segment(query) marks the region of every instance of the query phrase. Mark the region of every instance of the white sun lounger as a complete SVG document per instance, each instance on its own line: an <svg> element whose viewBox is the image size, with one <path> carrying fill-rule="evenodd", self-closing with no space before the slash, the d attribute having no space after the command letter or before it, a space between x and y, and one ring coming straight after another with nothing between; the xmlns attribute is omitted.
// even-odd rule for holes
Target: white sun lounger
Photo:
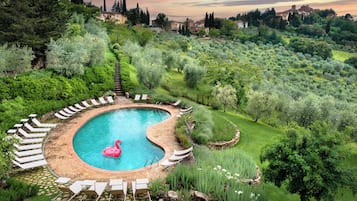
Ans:
<svg viewBox="0 0 357 201"><path fill-rule="evenodd" d="M173 106L177 107L181 102L180 98L179 100L178 100L174 103L170 104Z"/></svg>
<svg viewBox="0 0 357 201"><path fill-rule="evenodd" d="M123 195L124 199L124 201L126 200L127 188L127 182L123 181L123 179L110 179L109 185L112 187L109 190L109 201L112 199L113 196L114 200L119 200L119 196Z"/></svg>
<svg viewBox="0 0 357 201"><path fill-rule="evenodd" d="M25 137L26 138L42 138L46 136L48 134L46 133L28 133L24 130L21 128L19 128L18 131L18 133Z"/></svg>
<svg viewBox="0 0 357 201"><path fill-rule="evenodd" d="M22 151L34 149L41 149L42 147L42 142L41 144L37 144L23 145L14 144L14 146L18 151Z"/></svg>
<svg viewBox="0 0 357 201"><path fill-rule="evenodd" d="M70 110L76 113L81 111L81 110L74 107L74 106L70 106L68 107L69 109Z"/></svg>
<svg viewBox="0 0 357 201"><path fill-rule="evenodd" d="M82 105L88 108L93 106L94 105L90 105L87 101L82 101Z"/></svg>
<svg viewBox="0 0 357 201"><path fill-rule="evenodd" d="M47 132L51 130L51 128L33 128L30 124L26 123L24 123L24 126L31 132Z"/></svg>
<svg viewBox="0 0 357 201"><path fill-rule="evenodd" d="M91 99L91 103L95 106L99 106L101 104L99 103L94 99Z"/></svg>
<svg viewBox="0 0 357 201"><path fill-rule="evenodd" d="M132 181L132 188L134 201L136 201L136 195L139 194L146 194L148 195L148 199L151 201L151 197L149 191L147 179L137 179L134 181ZM144 182L141 181L146 181Z"/></svg>
<svg viewBox="0 0 357 201"><path fill-rule="evenodd" d="M106 96L106 98L109 104L110 102L110 104L114 103L114 100L112 96Z"/></svg>
<svg viewBox="0 0 357 201"><path fill-rule="evenodd" d="M62 116L69 117L73 116L73 114L70 114L64 111L65 110L60 110L58 113L62 115Z"/></svg>
<svg viewBox="0 0 357 201"><path fill-rule="evenodd" d="M191 152L192 152L193 148L194 147L192 147L182 150L174 150L174 153L173 154L178 156L179 155L185 155Z"/></svg>
<svg viewBox="0 0 357 201"><path fill-rule="evenodd" d="M103 98L105 97L99 97L99 99L98 99L101 105L102 104L103 105L108 104L108 102Z"/></svg>
<svg viewBox="0 0 357 201"><path fill-rule="evenodd" d="M191 105L191 107L184 109L180 109L180 112L184 112L183 113L192 111L193 107Z"/></svg>
<svg viewBox="0 0 357 201"><path fill-rule="evenodd" d="M23 164L23 163L32 162L44 159L44 155L43 154L40 154L31 156L23 157L15 157L15 160L20 163Z"/></svg>
<svg viewBox="0 0 357 201"><path fill-rule="evenodd" d="M139 101L141 96L140 94L136 94L134 98L135 101Z"/></svg>
<svg viewBox="0 0 357 201"><path fill-rule="evenodd" d="M75 182L68 187L69 186L60 186L62 185L58 186L59 190L60 188L61 194L68 193L69 193L70 197L69 199L68 197L68 201L72 200L74 198L78 195L79 195L82 190L82 187L81 182L83 181L77 181ZM60 194L55 197L56 199ZM54 198L53 200L55 200Z"/></svg>
<svg viewBox="0 0 357 201"><path fill-rule="evenodd" d="M68 108L64 108L63 111L67 113L68 114L73 115L77 112L72 111Z"/></svg>
<svg viewBox="0 0 357 201"><path fill-rule="evenodd" d="M146 94L142 94L141 100L147 100L148 99L148 95Z"/></svg>
<svg viewBox="0 0 357 201"><path fill-rule="evenodd" d="M19 139L19 143L22 144L28 144L41 143L43 142L43 138L28 138L24 139L15 134L10 137L14 137L18 139Z"/></svg>
<svg viewBox="0 0 357 201"><path fill-rule="evenodd" d="M62 120L65 120L69 118L69 117L61 115L62 114L56 113L55 112L54 116Z"/></svg>
<svg viewBox="0 0 357 201"><path fill-rule="evenodd" d="M187 153L189 154L183 155L173 155L169 157L169 160L172 161L176 161L180 160L180 161L190 156L191 154L191 152Z"/></svg>
<svg viewBox="0 0 357 201"><path fill-rule="evenodd" d="M12 160L12 164L13 163L17 166L24 170L33 168L38 167L45 165L47 165L47 164L46 160L41 160L28 163L22 163L24 164L19 163L14 160Z"/></svg>
<svg viewBox="0 0 357 201"><path fill-rule="evenodd" d="M181 160L171 161L167 159L159 163L160 165L164 167L164 169L166 169L177 164L181 162Z"/></svg>
<svg viewBox="0 0 357 201"><path fill-rule="evenodd" d="M32 149L34 150L22 151L14 151L14 154L17 156L22 157L34 155L43 153L42 152L42 149Z"/></svg>
<svg viewBox="0 0 357 201"><path fill-rule="evenodd" d="M77 103L73 106L76 108L80 110L85 110L87 108L83 107Z"/></svg>
<svg viewBox="0 0 357 201"><path fill-rule="evenodd" d="M38 127L53 128L57 126L57 124L46 123L42 123L34 117L34 118L31 119L31 123L32 122Z"/></svg>
<svg viewBox="0 0 357 201"><path fill-rule="evenodd" d="M88 196L97 196L95 200L98 201L105 190L107 185L107 182L95 182L94 184L87 189L82 191L82 192Z"/></svg>

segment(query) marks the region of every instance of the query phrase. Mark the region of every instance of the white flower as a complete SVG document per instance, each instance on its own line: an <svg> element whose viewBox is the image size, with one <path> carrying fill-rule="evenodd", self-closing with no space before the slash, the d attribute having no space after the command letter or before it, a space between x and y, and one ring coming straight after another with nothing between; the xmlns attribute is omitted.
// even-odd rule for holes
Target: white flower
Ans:
<svg viewBox="0 0 357 201"><path fill-rule="evenodd" d="M238 193L238 191L236 190L233 192Z"/></svg>
<svg viewBox="0 0 357 201"><path fill-rule="evenodd" d="M251 199L254 198L255 194L252 192L251 191L250 196Z"/></svg>
<svg viewBox="0 0 357 201"><path fill-rule="evenodd" d="M217 168L215 167L212 169L217 170Z"/></svg>
<svg viewBox="0 0 357 201"><path fill-rule="evenodd" d="M237 173L233 174L237 177L239 177L241 175Z"/></svg>
<svg viewBox="0 0 357 201"><path fill-rule="evenodd" d="M223 168L219 165L217 165L217 168L219 169Z"/></svg>
<svg viewBox="0 0 357 201"><path fill-rule="evenodd" d="M239 195L243 194L243 191L239 191L237 192L238 194Z"/></svg>
<svg viewBox="0 0 357 201"><path fill-rule="evenodd" d="M226 169L222 169L223 173L224 172L228 171Z"/></svg>

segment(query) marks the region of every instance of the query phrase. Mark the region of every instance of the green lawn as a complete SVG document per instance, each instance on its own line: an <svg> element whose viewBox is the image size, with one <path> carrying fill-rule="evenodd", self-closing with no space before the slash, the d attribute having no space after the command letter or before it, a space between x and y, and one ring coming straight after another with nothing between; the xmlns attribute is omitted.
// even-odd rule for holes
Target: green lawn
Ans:
<svg viewBox="0 0 357 201"><path fill-rule="evenodd" d="M280 137L284 135L283 131L260 123L256 123L249 118L243 116L235 113L229 112L226 113L217 111L215 112L225 117L236 124L240 130L241 134L240 142L236 146L237 149L240 149L248 153L256 162L256 163L260 165L260 161L259 158L262 148L270 144L277 142Z"/></svg>
<svg viewBox="0 0 357 201"><path fill-rule="evenodd" d="M333 59L344 62L346 60L349 58L354 57L356 57L357 55L356 53L352 53L338 50L332 50L333 58Z"/></svg>

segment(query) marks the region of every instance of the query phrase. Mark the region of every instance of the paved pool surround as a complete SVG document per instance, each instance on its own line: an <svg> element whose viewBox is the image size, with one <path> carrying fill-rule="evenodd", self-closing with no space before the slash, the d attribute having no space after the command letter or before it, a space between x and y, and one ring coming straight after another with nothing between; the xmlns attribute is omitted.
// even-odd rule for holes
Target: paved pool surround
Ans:
<svg viewBox="0 0 357 201"><path fill-rule="evenodd" d="M86 179L94 179L100 181L107 181L112 178L122 178L129 181L139 178L148 178L152 179L165 177L167 173L158 163L139 169L126 171L113 171L100 169L90 166L84 162L78 157L73 148L72 143L73 138L80 127L92 118L102 113L125 108L151 108L164 110L170 113L171 116L167 119L151 126L147 129L146 134L148 139L163 149L165 153L164 158L159 161L167 159L173 153L174 149L182 149L179 145L174 134L174 130L176 122L176 117L179 113L179 110L169 105L158 105L142 103L134 103L129 99L118 97L113 105L107 105L81 112L77 114L73 118L61 122L56 128L52 130L45 144L44 149L45 157L48 163L48 167L58 176L69 177L75 180Z"/></svg>

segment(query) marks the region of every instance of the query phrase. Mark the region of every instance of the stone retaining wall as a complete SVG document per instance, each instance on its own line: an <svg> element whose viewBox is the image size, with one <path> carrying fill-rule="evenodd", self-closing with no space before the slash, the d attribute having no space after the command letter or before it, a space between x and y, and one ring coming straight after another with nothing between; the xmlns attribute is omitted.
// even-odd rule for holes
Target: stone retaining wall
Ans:
<svg viewBox="0 0 357 201"><path fill-rule="evenodd" d="M212 142L208 143L208 145L207 146L211 148L218 149L222 149L231 147L235 145L239 142L240 138L240 133L239 129L236 129L236 133L234 138L228 141L220 142Z"/></svg>

